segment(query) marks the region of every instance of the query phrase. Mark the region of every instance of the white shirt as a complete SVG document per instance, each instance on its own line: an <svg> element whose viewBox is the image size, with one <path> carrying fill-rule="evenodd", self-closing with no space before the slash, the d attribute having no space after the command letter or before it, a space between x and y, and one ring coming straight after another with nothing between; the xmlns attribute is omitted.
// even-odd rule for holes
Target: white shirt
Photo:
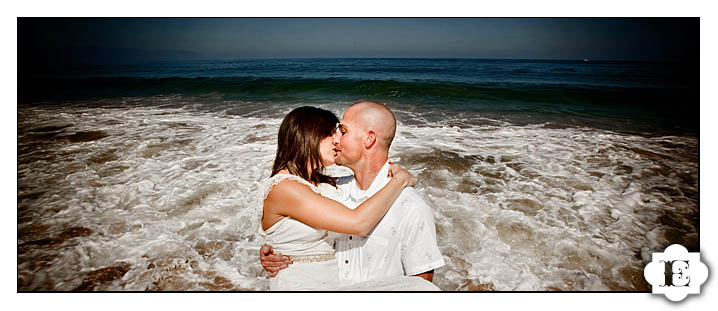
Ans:
<svg viewBox="0 0 718 311"><path fill-rule="evenodd" d="M341 282L346 283L378 279L388 276L415 275L435 269L445 264L437 245L435 225L431 209L415 189L407 186L402 192L391 208L370 234L364 237L344 234L332 233L336 239L336 252ZM386 176L390 166L386 162L369 188L365 191L359 188L353 176L340 177L337 182L338 190L326 184L320 185L321 194L337 201L353 209L384 187L391 179Z"/></svg>

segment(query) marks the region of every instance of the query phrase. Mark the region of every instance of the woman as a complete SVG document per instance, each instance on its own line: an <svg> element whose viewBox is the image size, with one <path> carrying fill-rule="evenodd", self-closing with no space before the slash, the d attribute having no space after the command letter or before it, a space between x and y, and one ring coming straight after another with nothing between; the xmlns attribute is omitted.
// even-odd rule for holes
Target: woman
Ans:
<svg viewBox="0 0 718 311"><path fill-rule="evenodd" d="M270 290L342 290L339 282L337 262L334 256L333 242L327 238L327 230L346 234L365 235L379 222L405 187L413 186L417 179L407 171L395 164L391 166L392 178L388 184L373 196L353 210L335 201L320 195L317 187L321 182L336 186L334 179L320 173L323 168L333 164L336 153L333 141L338 120L334 113L318 108L304 106L291 111L284 119L279 130L277 151L271 176L264 186L262 226L260 230L276 253L289 256L294 263L270 280ZM398 288L402 290L421 290L434 289L433 284L417 277L395 277L379 282L368 282L366 289L374 290ZM354 284L348 290L362 290L362 285Z"/></svg>

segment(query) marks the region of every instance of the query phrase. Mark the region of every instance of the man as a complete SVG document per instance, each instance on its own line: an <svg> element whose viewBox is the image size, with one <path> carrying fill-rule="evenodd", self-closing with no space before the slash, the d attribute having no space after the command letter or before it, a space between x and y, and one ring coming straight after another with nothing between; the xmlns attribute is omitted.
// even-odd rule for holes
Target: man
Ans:
<svg viewBox="0 0 718 311"><path fill-rule="evenodd" d="M433 280L434 269L443 266L444 262L437 245L434 221L431 209L414 188L405 188L400 196L370 234L364 237L337 233L335 247L339 267L340 279L344 284L377 279L389 276L416 275L429 281ZM335 143L337 150L336 163L351 169L355 175L339 179L337 184L339 189L324 186L320 187L322 195L329 197L353 209L378 191L389 181L388 172L388 152L396 130L396 121L392 112L382 104L370 101L360 101L349 107L345 112L339 126L342 135L335 135ZM260 250L260 258L262 265L271 277L290 264L291 260L284 256L274 255L270 246L265 244Z"/></svg>

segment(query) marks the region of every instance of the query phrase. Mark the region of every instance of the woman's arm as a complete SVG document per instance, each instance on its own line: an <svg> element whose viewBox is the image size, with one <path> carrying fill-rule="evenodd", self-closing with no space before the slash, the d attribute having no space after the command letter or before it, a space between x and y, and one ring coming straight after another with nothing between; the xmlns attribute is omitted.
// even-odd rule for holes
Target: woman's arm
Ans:
<svg viewBox="0 0 718 311"><path fill-rule="evenodd" d="M305 185L295 181L289 180L278 183L270 193L264 203L266 215L269 208L270 213L294 218L310 226L341 233L361 235L366 235L378 223L401 193L406 186L413 186L416 182L416 178L407 171L393 163L391 169L393 177L387 185L370 198L353 210L331 199L322 196L314 192Z"/></svg>

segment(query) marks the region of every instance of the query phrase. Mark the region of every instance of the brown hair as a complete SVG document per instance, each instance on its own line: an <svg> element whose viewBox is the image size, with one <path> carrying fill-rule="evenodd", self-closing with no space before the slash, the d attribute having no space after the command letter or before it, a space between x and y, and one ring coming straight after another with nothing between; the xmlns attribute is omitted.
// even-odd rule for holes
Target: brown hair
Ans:
<svg viewBox="0 0 718 311"><path fill-rule="evenodd" d="M323 109L308 106L304 106L292 110L284 119L279 128L277 150L271 176L276 175L279 171L286 169L291 173L315 184L326 183L336 186L334 179L320 173L322 165L319 147L321 140L333 134L339 121L337 117L331 112Z"/></svg>

